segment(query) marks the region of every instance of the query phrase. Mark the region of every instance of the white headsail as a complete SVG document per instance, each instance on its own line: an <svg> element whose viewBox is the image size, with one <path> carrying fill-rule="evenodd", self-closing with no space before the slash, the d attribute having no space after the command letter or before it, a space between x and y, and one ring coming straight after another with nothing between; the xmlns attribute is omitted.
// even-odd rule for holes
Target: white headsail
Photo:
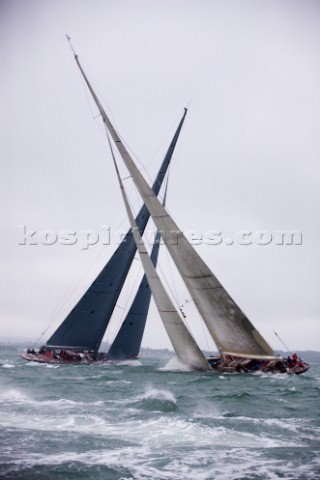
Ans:
<svg viewBox="0 0 320 480"><path fill-rule="evenodd" d="M148 282L150 288L164 326L179 360L194 369L201 370L209 370L210 366L204 355L200 349L178 313L164 287L158 275L144 244L134 218L119 172L113 153L112 147L109 141L111 151L119 182L124 202L135 241Z"/></svg>
<svg viewBox="0 0 320 480"><path fill-rule="evenodd" d="M154 194L137 167L100 103L79 62L76 54L75 59L101 114L103 121L113 140L142 198L152 217L157 228L161 233L165 244L177 267L189 291L191 296L219 350L223 354L228 354L256 358L274 358L274 352L234 301L199 255L189 243L180 229Z"/></svg>

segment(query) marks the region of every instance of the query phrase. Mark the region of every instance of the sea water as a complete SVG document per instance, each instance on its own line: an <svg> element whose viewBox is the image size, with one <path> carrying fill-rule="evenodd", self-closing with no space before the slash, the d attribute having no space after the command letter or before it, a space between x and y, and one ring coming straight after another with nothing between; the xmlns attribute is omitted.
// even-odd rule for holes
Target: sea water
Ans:
<svg viewBox="0 0 320 480"><path fill-rule="evenodd" d="M0 353L0 396L1 454L0 479L21 480L127 480L131 479L192 480L320 479L320 458L319 449L320 427L320 365L315 365L302 376L270 375L221 374L184 371L176 362L163 359L145 359L114 365L48 365L26 362L18 357L17 352L7 350Z"/></svg>

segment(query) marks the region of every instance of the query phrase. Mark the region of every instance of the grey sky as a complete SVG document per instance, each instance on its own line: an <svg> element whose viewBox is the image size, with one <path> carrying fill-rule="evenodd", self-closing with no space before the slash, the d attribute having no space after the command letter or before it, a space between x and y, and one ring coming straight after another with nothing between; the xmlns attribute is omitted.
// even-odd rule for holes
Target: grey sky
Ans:
<svg viewBox="0 0 320 480"><path fill-rule="evenodd" d="M2 271L0 335L38 336L50 323L49 334L57 326L114 251L115 245L80 250L79 245L18 246L18 226L26 225L29 230L51 230L58 233L64 230L100 230L102 225L126 229L128 224L105 139L101 132L95 110L88 98L65 38L69 34L86 71L111 112L120 133L151 176L155 174L185 106L190 103L189 113L175 154L170 180L168 208L182 230L221 231L224 237L233 239L238 231L269 231L296 230L302 232L302 245L199 246L199 251L253 323L275 348L282 348L272 331L276 330L291 348L320 349L319 297L320 263L319 239L320 7L317 1L94 1L2 0L0 4L1 114L2 185L1 190L3 210L1 259ZM170 346L153 306L142 345L154 347ZM185 306L189 325L203 347L208 346L198 316L190 303ZM123 307L128 304L139 269L136 260L129 284L118 303ZM163 251L160 262L164 273L173 287L167 256ZM189 298L172 268L180 303ZM111 339L123 312L119 308L107 337ZM127 181L132 203L139 208L138 195Z"/></svg>

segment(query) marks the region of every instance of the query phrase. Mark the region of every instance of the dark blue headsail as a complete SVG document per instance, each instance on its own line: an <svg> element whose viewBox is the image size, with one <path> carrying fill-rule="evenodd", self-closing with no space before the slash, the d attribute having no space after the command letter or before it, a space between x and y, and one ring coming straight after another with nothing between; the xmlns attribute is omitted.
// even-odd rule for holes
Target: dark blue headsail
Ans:
<svg viewBox="0 0 320 480"><path fill-rule="evenodd" d="M107 354L107 358L111 360L122 360L136 358L139 353L148 313L151 297L151 293L146 276L144 275L129 311L118 333ZM160 243L160 234L157 232L151 255L151 259L155 267L156 266L158 258Z"/></svg>
<svg viewBox="0 0 320 480"><path fill-rule="evenodd" d="M94 351L98 350L125 281L136 251L136 246L130 229L109 261L73 309L47 342L46 347L50 349L60 348L81 351L87 350ZM154 193L158 195L159 191L167 170L187 112L186 108L184 113L164 159L153 186ZM135 220L142 236L149 218L149 213L144 204Z"/></svg>

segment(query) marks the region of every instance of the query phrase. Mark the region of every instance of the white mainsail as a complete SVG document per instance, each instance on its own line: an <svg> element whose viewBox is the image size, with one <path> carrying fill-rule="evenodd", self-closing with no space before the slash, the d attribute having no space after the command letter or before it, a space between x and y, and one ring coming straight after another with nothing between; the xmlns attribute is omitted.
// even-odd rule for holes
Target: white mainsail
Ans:
<svg viewBox="0 0 320 480"><path fill-rule="evenodd" d="M189 291L192 298L221 354L228 354L256 358L275 358L273 350L255 328L250 321L234 301L199 255L189 243L182 232L153 193L151 189L138 169L99 101L79 62L77 54L75 59L101 114L103 121L113 140L140 194L152 217L157 228L161 233L165 244L177 267Z"/></svg>
<svg viewBox="0 0 320 480"><path fill-rule="evenodd" d="M201 370L210 370L211 367L178 313L164 287L158 275L144 244L134 218L120 175L109 138L108 138L112 155L124 202L138 252L154 299L164 326L175 351L180 361L194 369Z"/></svg>

